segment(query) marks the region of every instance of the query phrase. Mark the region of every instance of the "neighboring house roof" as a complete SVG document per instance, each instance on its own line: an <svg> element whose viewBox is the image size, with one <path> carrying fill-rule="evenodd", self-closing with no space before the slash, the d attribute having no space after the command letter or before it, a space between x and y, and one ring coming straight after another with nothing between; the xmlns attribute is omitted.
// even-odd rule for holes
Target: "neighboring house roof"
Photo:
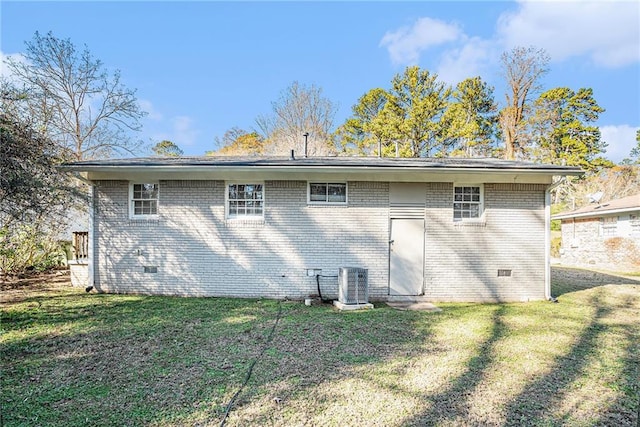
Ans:
<svg viewBox="0 0 640 427"><path fill-rule="evenodd" d="M105 179L116 176L133 176L140 173L170 175L199 174L214 178L222 173L251 174L258 172L270 175L270 180L285 177L295 180L313 173L332 174L370 180L385 180L419 178L424 180L429 176L451 174L461 177L480 174L493 174L497 176L509 176L509 182L540 182L542 176L550 184L552 176L581 175L580 168L528 162L510 161L492 158L390 158L368 157L301 157L297 158L281 157L223 157L203 156L195 157L158 158L154 157L81 161L62 165L62 169L82 173L87 179ZM527 179L513 179L527 175Z"/></svg>
<svg viewBox="0 0 640 427"><path fill-rule="evenodd" d="M594 203L573 211L560 213L552 216L552 220L563 219L597 217L605 215L610 215L618 213L622 213L636 211L640 211L640 194L634 195L597 204Z"/></svg>

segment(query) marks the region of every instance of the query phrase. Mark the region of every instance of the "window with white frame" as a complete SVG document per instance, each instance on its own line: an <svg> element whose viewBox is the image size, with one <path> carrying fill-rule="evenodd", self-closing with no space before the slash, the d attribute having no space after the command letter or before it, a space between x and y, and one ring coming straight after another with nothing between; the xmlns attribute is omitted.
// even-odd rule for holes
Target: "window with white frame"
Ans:
<svg viewBox="0 0 640 427"><path fill-rule="evenodd" d="M347 183L326 183L310 182L308 185L308 203L313 204L347 204Z"/></svg>
<svg viewBox="0 0 640 427"><path fill-rule="evenodd" d="M630 214L629 220L630 219L631 232L634 233L640 233L640 219L637 214Z"/></svg>
<svg viewBox="0 0 640 427"><path fill-rule="evenodd" d="M158 215L158 199L159 187L158 183L132 183L130 186L130 207L131 217L139 218L154 217Z"/></svg>
<svg viewBox="0 0 640 427"><path fill-rule="evenodd" d="M263 217L264 209L264 187L263 183L229 183L227 186L227 218Z"/></svg>
<svg viewBox="0 0 640 427"><path fill-rule="evenodd" d="M617 234L617 217L605 217L601 219L602 237L615 237Z"/></svg>
<svg viewBox="0 0 640 427"><path fill-rule="evenodd" d="M482 185L466 185L462 186L455 185L454 190L453 215L454 221L460 221L477 219L481 218L483 210L483 189Z"/></svg>

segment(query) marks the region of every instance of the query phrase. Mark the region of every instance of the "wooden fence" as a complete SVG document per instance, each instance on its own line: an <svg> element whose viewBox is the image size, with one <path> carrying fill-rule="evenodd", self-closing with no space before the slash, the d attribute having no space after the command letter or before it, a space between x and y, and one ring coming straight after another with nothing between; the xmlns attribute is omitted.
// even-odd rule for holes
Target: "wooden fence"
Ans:
<svg viewBox="0 0 640 427"><path fill-rule="evenodd" d="M73 232L72 235L73 239L72 242L74 254L76 260L84 260L88 259L89 237L89 232Z"/></svg>

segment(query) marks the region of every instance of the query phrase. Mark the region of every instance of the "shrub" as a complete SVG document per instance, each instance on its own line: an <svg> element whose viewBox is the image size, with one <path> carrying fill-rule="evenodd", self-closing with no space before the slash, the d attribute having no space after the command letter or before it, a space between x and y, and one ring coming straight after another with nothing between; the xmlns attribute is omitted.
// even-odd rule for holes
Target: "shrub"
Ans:
<svg viewBox="0 0 640 427"><path fill-rule="evenodd" d="M557 237L553 237L551 240L551 244L550 253L552 257L560 257L560 251L562 242L562 238L563 237L559 236Z"/></svg>
<svg viewBox="0 0 640 427"><path fill-rule="evenodd" d="M65 253L52 231L47 231L44 226L36 224L21 224L14 227L5 226L0 231L0 273L4 276L20 276L32 272L39 272L46 271L63 264L65 259Z"/></svg>

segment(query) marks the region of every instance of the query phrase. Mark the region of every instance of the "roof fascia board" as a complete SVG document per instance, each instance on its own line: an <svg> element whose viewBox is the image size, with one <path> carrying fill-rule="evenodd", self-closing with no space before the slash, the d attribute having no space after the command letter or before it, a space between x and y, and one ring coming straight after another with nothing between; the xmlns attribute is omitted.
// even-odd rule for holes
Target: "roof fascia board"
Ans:
<svg viewBox="0 0 640 427"><path fill-rule="evenodd" d="M198 172L181 170L175 171L167 171L163 169L141 169L98 171L92 170L83 174L88 180L142 180L146 179L163 180L243 180L251 179L266 180L297 180L304 181L320 179L329 179L355 181L370 181L387 182L391 181L406 182L485 182L508 183L551 184L553 175L542 173L522 173L528 171L500 170L479 170L473 171L456 169L439 170L411 170L401 169L391 170L387 169L383 170L362 169L345 171L344 169L306 170L299 170L287 172L279 170L236 169L214 170L210 169Z"/></svg>
<svg viewBox="0 0 640 427"><path fill-rule="evenodd" d="M585 212L577 214L561 214L552 216L552 220L558 220L576 218L582 218L591 217L596 218L601 217L606 215L610 215L618 213L623 213L636 211L640 211L640 206L637 207L621 208L609 210L605 210Z"/></svg>

